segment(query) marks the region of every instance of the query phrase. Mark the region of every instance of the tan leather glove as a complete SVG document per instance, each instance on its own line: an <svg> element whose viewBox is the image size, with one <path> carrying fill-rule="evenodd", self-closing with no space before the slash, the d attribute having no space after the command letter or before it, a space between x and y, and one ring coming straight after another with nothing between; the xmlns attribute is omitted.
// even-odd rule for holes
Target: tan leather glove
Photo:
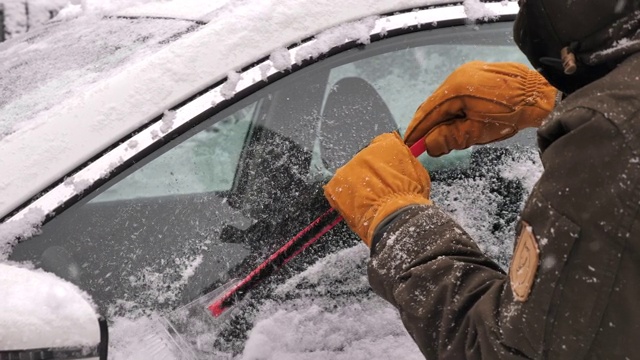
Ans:
<svg viewBox="0 0 640 360"><path fill-rule="evenodd" d="M418 109L408 127L404 140L409 146L425 136L425 143L428 154L432 156L440 156L454 150L464 149L476 144L484 144L505 139L514 135L523 128L540 126L542 122L554 108L557 92L540 74L519 63L490 63L475 61L463 65L454 71L441 85Z"/></svg>
<svg viewBox="0 0 640 360"><path fill-rule="evenodd" d="M429 174L411 153L409 149L403 142L398 133L394 132L380 135L373 140L369 146L359 152L346 164L337 170L334 176L324 188L325 195L332 207L340 213L353 231L357 233L366 244L370 247L376 227L389 215L406 206L418 204L429 204L430 182Z"/></svg>

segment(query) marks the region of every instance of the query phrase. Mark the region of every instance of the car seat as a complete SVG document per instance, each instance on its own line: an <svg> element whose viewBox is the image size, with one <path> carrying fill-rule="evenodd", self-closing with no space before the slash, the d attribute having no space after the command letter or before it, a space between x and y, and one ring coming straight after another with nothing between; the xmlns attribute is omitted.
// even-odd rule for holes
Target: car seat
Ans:
<svg viewBox="0 0 640 360"><path fill-rule="evenodd" d="M320 149L323 162L327 169L333 172L339 167L345 164L354 154L367 145L377 135L397 129L397 125L387 105L373 86L364 79L356 77L347 77L338 81L330 91L327 97L322 115L322 119L320 127Z"/></svg>

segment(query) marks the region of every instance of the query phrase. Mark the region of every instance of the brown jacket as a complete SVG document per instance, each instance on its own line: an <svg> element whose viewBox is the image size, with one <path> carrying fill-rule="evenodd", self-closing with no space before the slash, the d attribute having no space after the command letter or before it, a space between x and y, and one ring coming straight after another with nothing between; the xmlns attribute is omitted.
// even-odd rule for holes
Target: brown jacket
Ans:
<svg viewBox="0 0 640 360"><path fill-rule="evenodd" d="M481 253L470 237L447 215L436 206L414 207L404 211L376 235L379 240L372 252L369 268L369 279L374 290L398 308L406 328L428 359L631 359L640 358L640 205L640 53L626 60L608 75L582 88L565 99L538 133L545 171L532 192L522 213L515 253L509 275Z"/></svg>

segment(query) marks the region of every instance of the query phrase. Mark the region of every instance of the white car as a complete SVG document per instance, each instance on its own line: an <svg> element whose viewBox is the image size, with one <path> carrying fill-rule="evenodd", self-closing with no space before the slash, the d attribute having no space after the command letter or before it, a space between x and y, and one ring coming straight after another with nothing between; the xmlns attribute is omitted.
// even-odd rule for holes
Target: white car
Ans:
<svg viewBox="0 0 640 360"><path fill-rule="evenodd" d="M109 358L156 358L161 345L150 346L144 341L146 320L170 316L179 308L236 278L244 278L273 253L329 208L320 188L330 175L378 133L405 129L418 105L458 66L470 60L527 62L512 42L511 26L519 7L514 0L489 3L440 0L356 1L316 0L241 1L173 0L89 12L90 5L71 5L49 24L0 45L0 263L49 271L87 293L110 326ZM225 319L195 332L187 319L176 333L183 356L233 359L419 359L420 353L405 332L394 309L371 293L366 280L366 249L344 225L337 226L285 266L246 291ZM510 256L515 215L540 170L532 145L532 132L523 132L519 137L492 147L480 147L435 159L420 157L433 176L433 198L468 229L488 253L506 266ZM75 345L34 337L32 346L0 342L0 355ZM0 309L0 327L11 322L10 309Z"/></svg>

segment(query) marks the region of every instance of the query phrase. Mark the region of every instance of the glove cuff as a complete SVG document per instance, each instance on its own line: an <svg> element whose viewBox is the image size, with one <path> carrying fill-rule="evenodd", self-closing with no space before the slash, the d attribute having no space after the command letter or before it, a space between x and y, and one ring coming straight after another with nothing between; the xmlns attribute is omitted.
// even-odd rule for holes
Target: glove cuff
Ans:
<svg viewBox="0 0 640 360"><path fill-rule="evenodd" d="M528 70L525 80L525 92L526 96L523 102L523 111L520 117L521 121L518 121L518 128L521 129L529 127L539 127L543 121L555 107L558 94L558 90L551 86L543 76L536 71Z"/></svg>
<svg viewBox="0 0 640 360"><path fill-rule="evenodd" d="M525 91L526 97L524 100L524 106L535 106L548 113L552 111L556 103L556 98L558 94L558 90L548 83L546 79L538 72L533 70L529 70L525 79Z"/></svg>

